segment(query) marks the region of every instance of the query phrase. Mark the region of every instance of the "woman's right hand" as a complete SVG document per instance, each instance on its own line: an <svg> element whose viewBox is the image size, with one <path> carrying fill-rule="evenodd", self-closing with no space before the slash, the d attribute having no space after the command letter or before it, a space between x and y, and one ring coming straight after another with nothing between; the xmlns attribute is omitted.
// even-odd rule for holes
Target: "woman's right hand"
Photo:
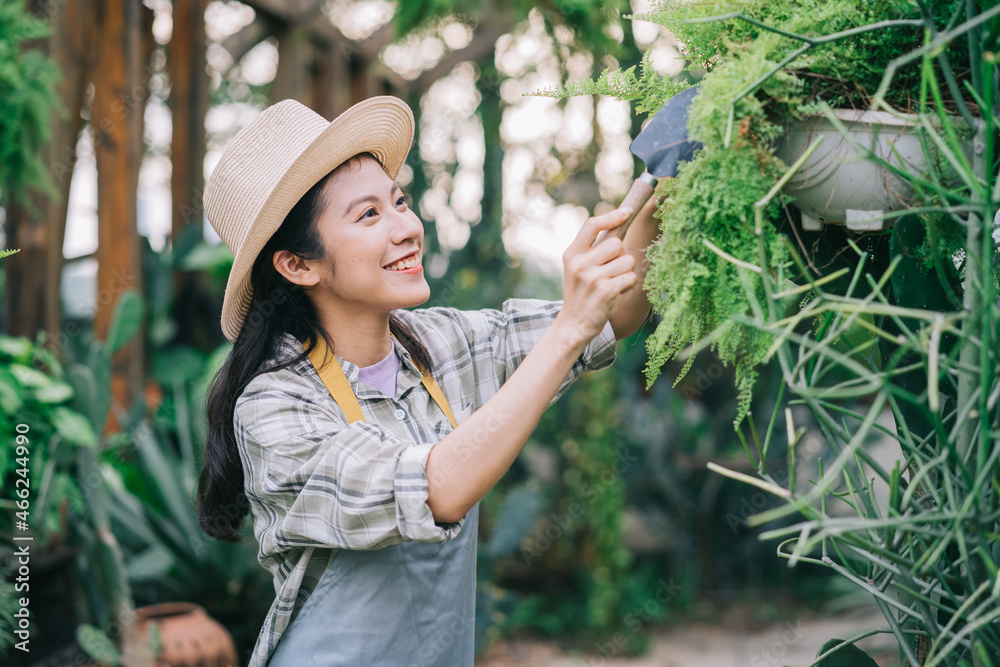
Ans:
<svg viewBox="0 0 1000 667"><path fill-rule="evenodd" d="M619 208L605 214L589 218L563 255L564 273L563 296L563 308L553 325L553 329L560 328L566 342L580 352L603 328L607 322L616 298L636 284L635 259L631 254L623 253L623 241L607 233L595 246L594 242L603 231L617 227L627 219L631 209Z"/></svg>

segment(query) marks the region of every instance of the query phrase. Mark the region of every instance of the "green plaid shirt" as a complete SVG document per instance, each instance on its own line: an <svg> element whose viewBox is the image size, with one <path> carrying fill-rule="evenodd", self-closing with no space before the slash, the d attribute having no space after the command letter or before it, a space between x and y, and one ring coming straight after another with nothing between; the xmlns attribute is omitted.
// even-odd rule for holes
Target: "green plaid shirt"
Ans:
<svg viewBox="0 0 1000 667"><path fill-rule="evenodd" d="M466 518L455 524L437 524L426 502L429 488L424 467L431 448L453 429L420 382L421 375L406 350L394 341L400 360L396 400L358 381L359 367L338 357L366 419L349 425L308 358L284 370L262 373L251 382L236 403L234 423L261 564L272 573L276 595L257 641L249 667L265 667L282 635L340 549L379 549L407 540L442 542L457 535ZM461 311L444 307L397 312L430 353L434 374L459 424L490 399L513 372L552 323L563 303L511 298L498 310ZM615 336L608 323L573 367L556 396L561 395L581 371L607 367L615 358ZM302 344L287 334L273 358L283 362L302 352Z"/></svg>

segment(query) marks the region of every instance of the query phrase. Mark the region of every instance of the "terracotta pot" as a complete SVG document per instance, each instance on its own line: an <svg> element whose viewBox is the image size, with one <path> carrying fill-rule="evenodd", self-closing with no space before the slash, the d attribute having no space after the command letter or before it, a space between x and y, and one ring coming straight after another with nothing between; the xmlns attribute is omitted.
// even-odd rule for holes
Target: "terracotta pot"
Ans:
<svg viewBox="0 0 1000 667"><path fill-rule="evenodd" d="M181 602L170 602L136 609L138 630L143 637L148 637L150 624L158 627L162 649L156 657L158 667L231 667L239 664L233 638L222 625L207 615L204 609L196 604Z"/></svg>

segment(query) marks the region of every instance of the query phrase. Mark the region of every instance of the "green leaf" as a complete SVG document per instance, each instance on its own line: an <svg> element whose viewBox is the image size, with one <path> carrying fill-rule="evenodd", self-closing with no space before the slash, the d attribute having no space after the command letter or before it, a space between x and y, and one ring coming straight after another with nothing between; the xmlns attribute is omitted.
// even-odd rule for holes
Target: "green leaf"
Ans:
<svg viewBox="0 0 1000 667"><path fill-rule="evenodd" d="M15 363L10 366L10 371L21 386L27 388L40 388L52 384L52 380L44 373L28 366Z"/></svg>
<svg viewBox="0 0 1000 667"><path fill-rule="evenodd" d="M72 386L75 394L72 408L86 415L96 433L103 426L106 415L107 409L101 412L102 404L99 391L93 370L82 364L74 364L67 370L67 378Z"/></svg>
<svg viewBox="0 0 1000 667"><path fill-rule="evenodd" d="M186 270L205 270L217 266L231 264L234 256L225 244L219 243L212 245L202 243L190 250L179 262L179 268Z"/></svg>
<svg viewBox="0 0 1000 667"><path fill-rule="evenodd" d="M188 346L182 346L167 350L155 356L153 360L152 369L153 377L165 387L169 387L176 383L184 383L200 376L204 367L205 357L200 351Z"/></svg>
<svg viewBox="0 0 1000 667"><path fill-rule="evenodd" d="M123 292L119 298L113 315L106 342L109 352L113 353L127 344L139 330L142 324L143 308L143 300L138 291L130 288Z"/></svg>
<svg viewBox="0 0 1000 667"><path fill-rule="evenodd" d="M15 383L12 375L8 373L0 372L0 408L7 414L14 415L21 411L24 405L19 388Z"/></svg>
<svg viewBox="0 0 1000 667"><path fill-rule="evenodd" d="M836 652L824 658L817 663L817 667L879 667L876 662L862 650L853 645L845 645L844 640L832 639L824 644L818 655L825 653L840 645Z"/></svg>
<svg viewBox="0 0 1000 667"><path fill-rule="evenodd" d="M74 394L73 388L70 385L63 382L55 382L47 386L40 388L34 392L35 399L42 403L51 404L56 404L63 403L72 398Z"/></svg>
<svg viewBox="0 0 1000 667"><path fill-rule="evenodd" d="M98 342L94 342L91 346L87 365L92 370L97 389L95 400L97 405L94 409L101 421L95 422L95 430L101 430L104 424L104 420L110 408L112 400L112 393L111 378L112 374L110 352L106 346Z"/></svg>
<svg viewBox="0 0 1000 667"><path fill-rule="evenodd" d="M167 456L165 452L169 447L158 440L155 429L150 425L145 423L135 430L135 443L140 455L143 469L149 476L149 481L153 489L163 501L165 513L169 515L172 522L182 529L182 540L188 545L201 534L193 508L194 504L193 494L188 492L194 484L194 480L184 480L182 464L175 456Z"/></svg>
<svg viewBox="0 0 1000 667"><path fill-rule="evenodd" d="M13 358L15 360L26 364L30 359L32 354L33 346L30 340L25 337L14 337L0 336L0 354Z"/></svg>
<svg viewBox="0 0 1000 667"><path fill-rule="evenodd" d="M92 625L84 623L77 626L76 633L77 642L87 655L98 662L118 665L122 665L122 655L108 636L103 631Z"/></svg>
<svg viewBox="0 0 1000 667"><path fill-rule="evenodd" d="M51 414L53 425L60 436L69 441L86 446L96 446L98 442L95 432L87 418L79 412L61 406L54 409Z"/></svg>
<svg viewBox="0 0 1000 667"><path fill-rule="evenodd" d="M173 564L174 559L171 553L161 546L154 545L129 559L126 565L129 577L133 582L159 580L167 576Z"/></svg>
<svg viewBox="0 0 1000 667"><path fill-rule="evenodd" d="M538 491L532 487L524 485L511 490L505 497L492 535L486 546L486 552L495 557L501 557L517 551L522 540L534 524L542 505L541 498Z"/></svg>

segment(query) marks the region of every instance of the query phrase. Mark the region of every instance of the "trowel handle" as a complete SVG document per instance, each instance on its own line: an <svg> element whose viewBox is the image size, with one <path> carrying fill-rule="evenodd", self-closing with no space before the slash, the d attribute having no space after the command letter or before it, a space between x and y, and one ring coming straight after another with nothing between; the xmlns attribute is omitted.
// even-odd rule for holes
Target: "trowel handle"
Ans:
<svg viewBox="0 0 1000 667"><path fill-rule="evenodd" d="M633 184L619 207L632 207L632 212L626 220L621 225L608 231L607 234L616 236L620 239L624 239L627 229L640 211L652 195L657 184L657 178L648 172L644 172ZM603 240L603 236L597 240Z"/></svg>

